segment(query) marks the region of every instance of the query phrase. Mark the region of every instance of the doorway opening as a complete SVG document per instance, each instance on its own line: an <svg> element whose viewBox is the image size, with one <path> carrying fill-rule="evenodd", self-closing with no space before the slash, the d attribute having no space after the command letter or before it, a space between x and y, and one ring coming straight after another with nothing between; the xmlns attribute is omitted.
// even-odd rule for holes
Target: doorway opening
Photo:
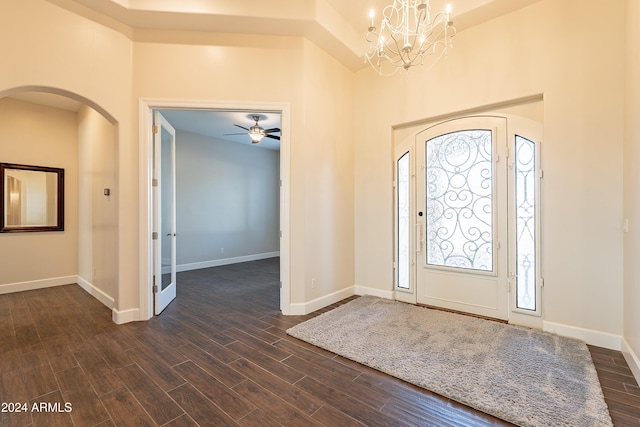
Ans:
<svg viewBox="0 0 640 427"><path fill-rule="evenodd" d="M179 211L177 226L158 233L158 240L169 234L179 248L172 267L162 269L163 273L196 269L280 256L280 308L284 315L289 313L289 187L289 104L261 104L177 101L173 100L143 101L141 103L141 174L140 193L145 205L141 210L141 291L141 319L148 319L154 315L154 266L164 262L154 256L154 192L153 135L152 131L153 113L158 111L174 126L177 122L178 184L175 194ZM211 127L211 114L227 118L227 124L217 132L241 134L227 137L241 138L247 145L208 136L200 126L204 123ZM262 142L252 145L248 134L255 123L255 115L269 138L262 138L266 142L279 142L279 147L259 147ZM242 254L242 244L257 244L258 248L249 249L252 254ZM224 156L232 156L232 152L244 152L241 159L225 161ZM210 220L202 222L202 211L214 205L217 209L209 209ZM203 209L189 209L189 199L201 205ZM192 123L192 129L182 130L184 119ZM269 181L272 188L267 190L263 181ZM208 186L208 196L202 196L203 189ZM182 138L188 140L181 151ZM186 177L180 178L181 169Z"/></svg>

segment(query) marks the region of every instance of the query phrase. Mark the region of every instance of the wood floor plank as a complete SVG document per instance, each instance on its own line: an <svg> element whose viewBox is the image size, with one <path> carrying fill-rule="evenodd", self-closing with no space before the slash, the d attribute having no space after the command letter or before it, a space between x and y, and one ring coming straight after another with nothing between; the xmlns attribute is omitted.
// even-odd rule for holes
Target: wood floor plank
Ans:
<svg viewBox="0 0 640 427"><path fill-rule="evenodd" d="M2 402L11 403L21 403L28 402L31 397L27 390L21 370L14 369L0 372L0 396L2 396ZM0 426L24 426L28 425L32 422L30 411L22 411L21 409L16 411L0 412Z"/></svg>
<svg viewBox="0 0 640 427"><path fill-rule="evenodd" d="M192 344L188 344L180 348L179 351L183 353L186 359L192 361L201 368L222 383L228 387L232 387L240 383L246 379L245 377L233 369L228 365L221 362L206 352Z"/></svg>
<svg viewBox="0 0 640 427"><path fill-rule="evenodd" d="M197 331L191 331L188 333L183 333L184 338L191 344L192 344L206 352L223 363L228 363L235 360L239 357L237 353L231 351L221 344Z"/></svg>
<svg viewBox="0 0 640 427"><path fill-rule="evenodd" d="M104 405L115 425L133 425L141 427L151 427L156 425L152 419L137 401L128 389L124 387L101 396L101 399Z"/></svg>
<svg viewBox="0 0 640 427"><path fill-rule="evenodd" d="M290 353L281 350L276 347L257 338L245 332L235 328L231 328L225 332L228 336L232 336L238 341L240 341L248 346L253 348L258 351L267 355L276 360L282 360L289 357Z"/></svg>
<svg viewBox="0 0 640 427"><path fill-rule="evenodd" d="M177 372L206 397L220 407L236 421L247 415L256 409L255 405L232 389L227 387L192 362L189 361L175 367L176 372Z"/></svg>
<svg viewBox="0 0 640 427"><path fill-rule="evenodd" d="M116 369L131 364L132 362L124 349L112 338L107 334L101 333L94 336L90 341L94 348L101 354L103 359L114 369Z"/></svg>
<svg viewBox="0 0 640 427"><path fill-rule="evenodd" d="M251 413L239 420L238 419L238 424L244 427L280 427L283 425L278 422L268 415L263 411L259 409L255 409Z"/></svg>
<svg viewBox="0 0 640 427"><path fill-rule="evenodd" d="M229 364L229 365L259 386L269 391L299 410L308 415L312 414L323 405L321 401L306 393L301 391L297 385L293 385L252 363L244 359L239 359Z"/></svg>
<svg viewBox="0 0 640 427"><path fill-rule="evenodd" d="M169 394L185 411L193 420L201 426L210 426L214 427L219 426L237 426L238 424L228 415L190 384L187 383L169 392Z"/></svg>
<svg viewBox="0 0 640 427"><path fill-rule="evenodd" d="M71 403L73 409L70 413L76 425L94 425L109 419L109 416L101 401L91 386L89 381L80 367L74 367L56 374L57 381L60 385L60 390L66 402Z"/></svg>
<svg viewBox="0 0 640 427"><path fill-rule="evenodd" d="M136 399L149 414L158 425L164 424L182 415L184 412L156 383L139 368L137 364L131 364L115 371L123 383L130 391Z"/></svg>
<svg viewBox="0 0 640 427"><path fill-rule="evenodd" d="M306 377L296 384L303 390L321 401L326 402L335 408L366 425L371 427L380 426L400 426L404 424L401 421L388 416L382 412L375 409L321 382L309 377Z"/></svg>
<svg viewBox="0 0 640 427"><path fill-rule="evenodd" d="M227 346L227 347L246 359L251 359L252 362L262 368L292 384L304 377L303 373L288 365L272 358L258 351L239 341L237 341Z"/></svg>
<svg viewBox="0 0 640 427"><path fill-rule="evenodd" d="M321 424L313 419L308 415L290 405L275 394L270 392L252 381L246 381L233 388L239 393L250 398L250 400L268 416L284 426L298 426L302 427L311 426L320 426Z"/></svg>
<svg viewBox="0 0 640 427"><path fill-rule="evenodd" d="M388 402L391 394L380 388L371 388L355 382L353 377L335 373L340 369L334 369L334 366L325 366L310 363L294 355L283 361L283 363L305 373L307 376L323 382L326 385L335 389L340 390L345 394L373 408L380 409ZM338 362L333 361L334 365L339 365Z"/></svg>
<svg viewBox="0 0 640 427"><path fill-rule="evenodd" d="M91 384L98 395L110 393L123 387L122 382L114 372L112 368L99 353L94 348L88 347L84 349L76 352L75 351L74 356L86 377Z"/></svg>
<svg viewBox="0 0 640 427"><path fill-rule="evenodd" d="M50 393L58 389L58 384L55 376L52 370L45 350L39 350L34 352L23 354L21 358L24 382L29 398L35 398Z"/></svg>
<svg viewBox="0 0 640 427"><path fill-rule="evenodd" d="M134 362L157 384L164 390L168 391L185 383L185 380L172 369L163 359L163 354L145 352L139 348L135 348L126 351L130 360Z"/></svg>
<svg viewBox="0 0 640 427"><path fill-rule="evenodd" d="M73 410L72 406L67 406L70 402L66 401L59 390L40 397L36 400L31 400L29 403L31 410L30 410L33 422L33 427L66 427L73 425L74 421L71 415ZM45 407L40 405L45 403ZM41 408L35 410L33 408Z"/></svg>

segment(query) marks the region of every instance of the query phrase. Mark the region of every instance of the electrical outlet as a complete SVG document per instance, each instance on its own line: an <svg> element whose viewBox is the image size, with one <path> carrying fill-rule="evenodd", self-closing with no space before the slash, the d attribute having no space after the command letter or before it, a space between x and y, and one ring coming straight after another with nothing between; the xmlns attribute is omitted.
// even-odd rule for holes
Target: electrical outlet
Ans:
<svg viewBox="0 0 640 427"><path fill-rule="evenodd" d="M312 278L311 283L311 288L315 288L316 286L316 278Z"/></svg>

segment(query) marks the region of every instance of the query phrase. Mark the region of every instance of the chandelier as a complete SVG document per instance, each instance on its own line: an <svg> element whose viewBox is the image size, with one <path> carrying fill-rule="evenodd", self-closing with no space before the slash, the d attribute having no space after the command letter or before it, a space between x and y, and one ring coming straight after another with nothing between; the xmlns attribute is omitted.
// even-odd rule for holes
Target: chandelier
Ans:
<svg viewBox="0 0 640 427"><path fill-rule="evenodd" d="M371 20L366 39L370 46L365 54L365 60L382 76L392 75L399 69L409 70L409 68L423 64L426 57L432 57L435 64L447 51L451 46L451 39L457 32L450 17L451 8L448 4L445 11L432 16L429 0L394 0L392 4L385 7L382 11L382 18L379 30L375 25L373 8L369 15Z"/></svg>

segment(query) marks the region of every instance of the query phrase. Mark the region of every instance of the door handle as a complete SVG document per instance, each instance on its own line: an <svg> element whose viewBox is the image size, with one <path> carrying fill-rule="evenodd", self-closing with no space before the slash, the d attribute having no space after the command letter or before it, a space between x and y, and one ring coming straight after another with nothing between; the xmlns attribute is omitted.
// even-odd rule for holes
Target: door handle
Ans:
<svg viewBox="0 0 640 427"><path fill-rule="evenodd" d="M177 235L177 233L169 233L165 236L172 236L176 237Z"/></svg>

